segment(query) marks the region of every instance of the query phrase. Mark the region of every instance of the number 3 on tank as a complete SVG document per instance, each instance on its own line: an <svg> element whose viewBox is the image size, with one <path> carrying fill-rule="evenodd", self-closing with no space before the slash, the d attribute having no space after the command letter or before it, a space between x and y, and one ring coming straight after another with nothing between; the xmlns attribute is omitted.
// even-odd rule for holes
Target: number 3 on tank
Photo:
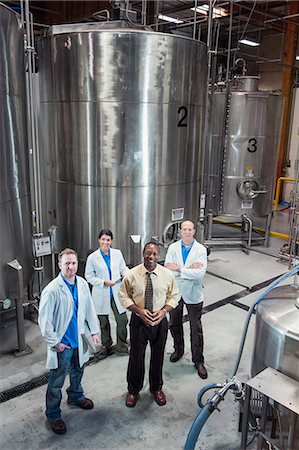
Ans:
<svg viewBox="0 0 299 450"><path fill-rule="evenodd" d="M187 121L188 111L187 107L183 106L180 106L177 111L178 115L179 113L180 118L177 125L179 127L187 127Z"/></svg>
<svg viewBox="0 0 299 450"><path fill-rule="evenodd" d="M257 139L253 138L249 139L248 142L249 146L247 148L248 152L253 153L257 151Z"/></svg>

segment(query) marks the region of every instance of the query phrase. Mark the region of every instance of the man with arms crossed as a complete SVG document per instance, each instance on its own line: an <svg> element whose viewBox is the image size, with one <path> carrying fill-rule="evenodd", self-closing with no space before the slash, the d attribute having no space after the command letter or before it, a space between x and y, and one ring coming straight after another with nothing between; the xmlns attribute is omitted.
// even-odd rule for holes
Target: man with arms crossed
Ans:
<svg viewBox="0 0 299 450"><path fill-rule="evenodd" d="M81 384L84 368L84 364L89 358L88 345L84 337L92 335L92 341L96 345L100 342L98 322L87 282L82 278L76 275L78 268L77 252L67 247L58 256L58 265L61 271L59 275L47 285L42 292L39 310L39 324L43 338L48 345L47 360L47 367L50 371L46 396L46 416L55 434L63 434L67 431L65 424L61 417L60 405L62 396L61 391L68 369L70 377L70 385L67 391L68 398L67 402L83 409L93 409L93 402L84 396Z"/></svg>
<svg viewBox="0 0 299 450"><path fill-rule="evenodd" d="M203 294L202 281L206 271L207 263L207 253L206 248L194 239L195 229L193 222L188 220L183 222L180 227L180 231L182 239L170 245L167 252L165 260L165 266L173 272L180 291L181 297L178 307L170 313L170 319L169 326L174 342L174 352L170 357L170 362L177 362L182 358L184 351L183 310L184 304L186 304L189 318L192 360L195 365L199 376L204 379L207 378L207 371L204 365L203 346L203 335L201 319L203 303Z"/></svg>
<svg viewBox="0 0 299 450"><path fill-rule="evenodd" d="M145 245L143 252L144 263L133 268L127 273L120 287L119 298L123 306L129 309L132 313L130 324L130 336L131 346L127 373L128 391L126 398L126 407L135 407L139 397L139 393L143 386L145 367L145 352L148 341L150 342L151 352L149 375L149 382L150 390L157 404L161 406L166 405L166 398L162 388L163 382L162 373L165 347L168 329L167 313L177 306L179 298L179 292L172 273L157 263L160 255L158 244L151 242Z"/></svg>

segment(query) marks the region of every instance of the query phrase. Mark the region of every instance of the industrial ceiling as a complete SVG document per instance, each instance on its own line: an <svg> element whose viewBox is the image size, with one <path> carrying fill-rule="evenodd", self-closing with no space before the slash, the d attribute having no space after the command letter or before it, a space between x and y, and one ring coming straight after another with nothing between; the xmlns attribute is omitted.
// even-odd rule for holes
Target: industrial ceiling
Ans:
<svg viewBox="0 0 299 450"><path fill-rule="evenodd" d="M29 2L35 25L35 33L39 33L40 28L48 25L76 22L117 20L121 18L138 24L142 24L156 31L178 34L199 39L207 43L210 30L210 50L217 50L219 56L224 58L228 48L235 52L235 57L243 56L250 59L273 62L284 64L286 50L290 44L286 42L288 33L291 27L293 34L291 44L293 48L292 56L287 63L295 68L299 65L296 58L299 54L296 43L299 23L299 1L295 0L249 1L233 0L229 1L213 0L154 0L147 0L139 1L135 0L117 1L113 0L83 1L63 0L65 1L33 0ZM260 48L251 49L238 41L242 38L251 39L259 43L273 38L273 46L277 47L273 59L273 51ZM23 2L9 0L4 2L11 7L18 9ZM212 20L209 21L209 6L213 6L213 12ZM169 22L172 18L176 22ZM212 24L209 31L209 23Z"/></svg>

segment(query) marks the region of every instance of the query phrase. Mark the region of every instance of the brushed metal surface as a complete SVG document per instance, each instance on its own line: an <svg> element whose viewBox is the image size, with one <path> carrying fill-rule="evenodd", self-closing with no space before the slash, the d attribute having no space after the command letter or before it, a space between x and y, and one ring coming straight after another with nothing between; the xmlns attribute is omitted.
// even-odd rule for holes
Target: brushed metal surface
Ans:
<svg viewBox="0 0 299 450"><path fill-rule="evenodd" d="M272 290L258 306L256 316L255 339L253 356L251 369L252 377L259 373L267 367L273 368L298 381L299 381L299 310L295 305L295 301L299 295L298 289L290 285L286 285Z"/></svg>
<svg viewBox="0 0 299 450"><path fill-rule="evenodd" d="M299 395L298 388L299 390L298 382L273 369L269 367L257 375L246 383L248 385L254 389L262 393L271 399L298 415L299 415Z"/></svg>
<svg viewBox="0 0 299 450"><path fill-rule="evenodd" d="M1 210L0 219L0 258L1 262L0 275L0 300L4 299L8 295L12 296L16 293L8 287L6 271L6 263L14 259L18 260L24 268L24 284L28 283L32 270L31 230L28 155L26 120L25 85L24 54L23 34L18 15L0 3L0 130L0 150L1 154L0 173L0 206Z"/></svg>
<svg viewBox="0 0 299 450"><path fill-rule="evenodd" d="M207 199L208 207L218 214L224 214L236 216L240 216L245 213L250 216L265 217L272 211L272 207L278 151L278 140L280 132L282 104L283 100L282 96L273 93L260 91L250 92L240 92L232 91L230 97L230 101L227 134L227 147L225 159L223 163L224 172L222 194L221 190L221 169L215 164L209 166L210 172L205 171L209 185L207 189L208 194ZM223 128L226 113L225 106L225 92L214 92L213 110L218 112L213 118L212 131L213 152L216 161L222 162L223 158L224 139ZM237 192L238 185L245 181L256 182L260 191L268 191L264 193L259 193L252 201L248 209Z"/></svg>
<svg viewBox="0 0 299 450"><path fill-rule="evenodd" d="M44 152L43 175L44 197L44 222L46 227L54 223L59 226L60 246L70 245L77 249L81 258L85 259L89 251L97 246L97 236L100 228L110 228L115 234L114 245L122 250L128 262L130 262L129 235L141 234L143 244L154 236L161 240L164 231L172 221L172 210L184 207L184 217L197 222L198 216L200 181L200 166L204 118L206 71L206 46L200 42L172 35L126 29L87 29L82 23L82 31L71 26L56 27L39 42L42 146Z"/></svg>

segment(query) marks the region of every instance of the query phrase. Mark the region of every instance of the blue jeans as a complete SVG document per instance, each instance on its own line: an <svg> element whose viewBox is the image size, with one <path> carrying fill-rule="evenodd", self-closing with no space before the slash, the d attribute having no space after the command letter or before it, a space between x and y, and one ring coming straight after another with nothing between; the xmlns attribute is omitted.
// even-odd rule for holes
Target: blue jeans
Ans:
<svg viewBox="0 0 299 450"><path fill-rule="evenodd" d="M61 419L61 411L60 407L62 396L61 390L65 380L67 372L69 369L70 385L67 391L69 403L77 403L84 399L83 389L81 385L81 381L85 367L79 367L78 349L65 349L62 353L57 353L58 359L58 369L51 369L49 377L46 395L46 415L50 423Z"/></svg>

